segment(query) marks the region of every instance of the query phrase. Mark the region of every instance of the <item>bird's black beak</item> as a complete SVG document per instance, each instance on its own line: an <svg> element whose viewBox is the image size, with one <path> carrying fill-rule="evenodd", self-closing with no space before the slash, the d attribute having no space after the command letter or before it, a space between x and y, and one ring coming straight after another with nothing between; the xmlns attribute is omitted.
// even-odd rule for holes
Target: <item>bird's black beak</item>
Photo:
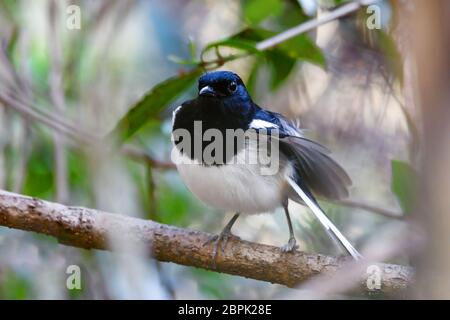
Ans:
<svg viewBox="0 0 450 320"><path fill-rule="evenodd" d="M217 96L216 91L210 86L204 86L199 92L199 96L206 96L213 97Z"/></svg>

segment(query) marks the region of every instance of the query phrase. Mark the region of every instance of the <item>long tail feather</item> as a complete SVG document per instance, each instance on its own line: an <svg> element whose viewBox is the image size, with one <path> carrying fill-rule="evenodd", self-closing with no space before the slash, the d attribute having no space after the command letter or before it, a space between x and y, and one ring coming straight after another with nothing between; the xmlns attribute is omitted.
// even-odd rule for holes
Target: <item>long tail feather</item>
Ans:
<svg viewBox="0 0 450 320"><path fill-rule="evenodd" d="M332 234L333 238L338 240L338 241L347 252L356 260L362 259L362 256L352 245L345 237L337 228L316 203L316 202L311 199L298 185L292 178L288 177L287 176L287 180L291 186L311 210L327 231Z"/></svg>

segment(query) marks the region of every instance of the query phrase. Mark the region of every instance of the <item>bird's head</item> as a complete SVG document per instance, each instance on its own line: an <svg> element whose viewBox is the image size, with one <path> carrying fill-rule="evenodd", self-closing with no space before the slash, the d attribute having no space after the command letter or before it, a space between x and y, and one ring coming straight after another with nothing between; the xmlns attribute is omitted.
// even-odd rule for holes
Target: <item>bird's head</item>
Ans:
<svg viewBox="0 0 450 320"><path fill-rule="evenodd" d="M243 82L237 74L229 71L218 71L214 72L210 72L206 73L199 78L198 85L198 94L201 99L209 99L219 101L224 104L237 104L251 102L251 99Z"/></svg>

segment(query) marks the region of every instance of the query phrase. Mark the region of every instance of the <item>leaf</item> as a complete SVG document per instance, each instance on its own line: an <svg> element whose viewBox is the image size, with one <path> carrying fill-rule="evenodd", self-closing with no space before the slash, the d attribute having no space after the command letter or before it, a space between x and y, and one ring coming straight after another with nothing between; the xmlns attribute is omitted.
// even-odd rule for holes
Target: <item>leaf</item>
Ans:
<svg viewBox="0 0 450 320"><path fill-rule="evenodd" d="M241 49L245 51L247 51L251 53L259 53L259 52L256 48L256 41L254 41L249 39L241 38L238 33L237 35L218 41L208 44L203 51L204 52L205 52L211 49L211 48L223 46L232 48Z"/></svg>
<svg viewBox="0 0 450 320"><path fill-rule="evenodd" d="M298 1L289 1L286 2L282 13L277 20L281 30L285 30L296 26L307 21L312 18L310 16L306 15Z"/></svg>
<svg viewBox="0 0 450 320"><path fill-rule="evenodd" d="M283 8L283 2L279 0L263 0L265 1L257 0L245 0L243 7L244 19L251 25L256 25L270 16L280 14Z"/></svg>
<svg viewBox="0 0 450 320"><path fill-rule="evenodd" d="M6 53L8 57L12 62L13 58L14 51L17 46L17 44L19 36L19 29L18 27L14 27L12 31L11 35L8 41L6 49Z"/></svg>
<svg viewBox="0 0 450 320"><path fill-rule="evenodd" d="M258 75L262 65L263 65L263 59L259 58L257 58L253 64L252 68L249 74L249 76L246 82L246 87L251 96L255 97L256 96L255 92L255 88L257 80Z"/></svg>
<svg viewBox="0 0 450 320"><path fill-rule="evenodd" d="M30 299L31 297L32 286L28 279L20 275L19 273L12 270L8 270L7 267L3 272L1 281L0 290L0 299L6 299L17 300Z"/></svg>
<svg viewBox="0 0 450 320"><path fill-rule="evenodd" d="M4 0L0 1L0 11L2 12L2 16L13 22L20 20L16 18L20 15L21 11L20 8L19 10L21 4L17 1L13 0Z"/></svg>
<svg viewBox="0 0 450 320"><path fill-rule="evenodd" d="M310 62L318 65L322 67L326 67L326 60L320 48L305 34L302 34L291 39L281 43L273 48L261 53L262 54L266 54L275 51L283 52L286 56L291 58ZM266 29L258 28L248 28L231 37L234 39L246 39L256 42L254 43L267 39L276 35L277 33Z"/></svg>
<svg viewBox="0 0 450 320"><path fill-rule="evenodd" d="M293 70L296 63L296 59L291 58L283 54L283 51L276 50L267 53L266 57L269 64L271 68L271 77L270 86L271 90L275 90L279 88L288 77L292 70Z"/></svg>
<svg viewBox="0 0 450 320"><path fill-rule="evenodd" d="M400 53L397 48L396 44L392 36L382 30L377 30L378 40L380 48L386 58L388 64L391 68L397 78L402 85L404 76L403 73L403 61Z"/></svg>
<svg viewBox="0 0 450 320"><path fill-rule="evenodd" d="M278 51L288 57L294 59L306 61L316 64L322 67L326 67L326 63L325 58L321 50L306 34L302 34L278 45L271 49L262 52L256 49L256 44L259 42L274 36L278 33L262 28L247 28L226 39L211 43L202 51L204 52L214 47L225 46L244 50L250 53L266 56L271 52Z"/></svg>
<svg viewBox="0 0 450 320"><path fill-rule="evenodd" d="M271 74L271 79L270 86L272 90L276 90L288 77L298 60L311 62L323 67L326 67L325 57L324 57L320 48L316 46L312 40L307 35L303 34L278 45L278 46L263 52L259 52L260 56L265 58L265 62L270 66ZM260 28L248 28L231 37L234 39L244 39L248 41L252 41L256 44L258 42L271 37L275 35L276 33L272 31ZM254 88L250 86L252 91Z"/></svg>
<svg viewBox="0 0 450 320"><path fill-rule="evenodd" d="M54 181L53 159L51 155L53 154L52 145L49 140L42 140L42 142L34 146L30 154L26 171L25 181L23 189L23 193L31 196L43 198L53 198L55 190Z"/></svg>
<svg viewBox="0 0 450 320"><path fill-rule="evenodd" d="M305 33L282 43L278 45L278 49L282 51L288 56L292 58L307 61L320 66L326 69L326 61L324 56L321 50Z"/></svg>
<svg viewBox="0 0 450 320"><path fill-rule="evenodd" d="M128 139L150 120L155 119L165 107L177 98L193 84L202 71L197 69L196 70L176 76L170 78L158 84L149 91L141 100L136 103L118 123L113 131L108 135L114 138L118 139L118 143L121 143Z"/></svg>
<svg viewBox="0 0 450 320"><path fill-rule="evenodd" d="M417 189L417 185L418 179L416 171L407 163L399 160L392 160L391 163L392 176L391 185L391 190L399 201L402 211L406 214L412 211L415 199Z"/></svg>

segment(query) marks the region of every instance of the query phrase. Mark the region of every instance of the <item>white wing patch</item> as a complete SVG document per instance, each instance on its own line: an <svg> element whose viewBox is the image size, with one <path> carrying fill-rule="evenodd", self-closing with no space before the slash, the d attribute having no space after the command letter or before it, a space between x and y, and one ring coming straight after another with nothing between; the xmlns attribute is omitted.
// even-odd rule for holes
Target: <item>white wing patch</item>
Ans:
<svg viewBox="0 0 450 320"><path fill-rule="evenodd" d="M270 129L279 128L276 124L260 119L254 119L250 124L250 128L257 129Z"/></svg>
<svg viewBox="0 0 450 320"><path fill-rule="evenodd" d="M283 118L279 118L279 119L281 123L281 128L277 125L271 122L265 120L259 119L254 119L250 124L250 128L255 129L280 129L280 131L284 132L292 136L302 137L302 133L301 129L296 126L297 125L288 121Z"/></svg>

